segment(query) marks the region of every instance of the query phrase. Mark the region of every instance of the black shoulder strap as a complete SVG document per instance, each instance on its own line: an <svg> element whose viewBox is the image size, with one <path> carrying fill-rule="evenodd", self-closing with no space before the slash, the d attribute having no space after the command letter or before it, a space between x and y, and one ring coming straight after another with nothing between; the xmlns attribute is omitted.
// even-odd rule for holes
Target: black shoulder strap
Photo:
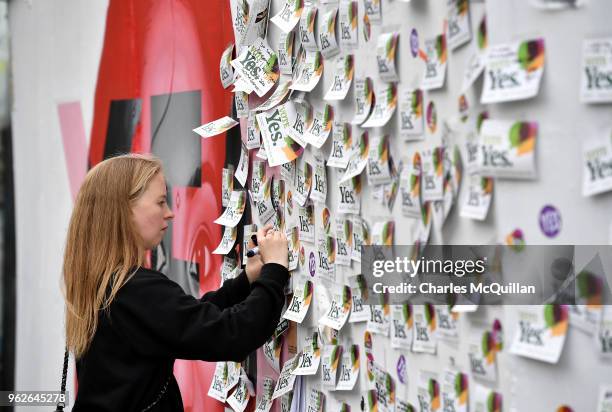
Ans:
<svg viewBox="0 0 612 412"><path fill-rule="evenodd" d="M65 396L66 383L67 377L67 373L69 354L67 347L65 350L63 366L61 385L61 394ZM64 410L65 404L64 400L57 403L57 405L56 412L63 412Z"/></svg>

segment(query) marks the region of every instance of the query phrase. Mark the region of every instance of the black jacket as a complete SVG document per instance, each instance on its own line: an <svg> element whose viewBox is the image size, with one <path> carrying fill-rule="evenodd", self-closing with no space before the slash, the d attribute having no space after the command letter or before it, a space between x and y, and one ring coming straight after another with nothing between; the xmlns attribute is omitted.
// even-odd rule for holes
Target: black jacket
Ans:
<svg viewBox="0 0 612 412"><path fill-rule="evenodd" d="M119 290L107 313L101 311L97 330L88 351L77 361L78 392L73 412L120 411L140 411L155 400L165 383L170 379L165 394L151 411L184 411L178 386L172 374L174 359L191 359L209 361L243 361L247 355L262 345L272 335L279 320L284 302L284 286L288 278L288 270L279 264L265 264L259 279L250 285L244 271L237 278L226 281L221 288L198 299L184 293L181 287L160 272L142 268Z"/></svg>

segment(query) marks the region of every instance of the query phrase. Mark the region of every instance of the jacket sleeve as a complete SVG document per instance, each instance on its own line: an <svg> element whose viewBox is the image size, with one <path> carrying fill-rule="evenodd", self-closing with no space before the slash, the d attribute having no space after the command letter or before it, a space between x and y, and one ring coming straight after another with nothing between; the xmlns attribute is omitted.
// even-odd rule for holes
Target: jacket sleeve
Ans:
<svg viewBox="0 0 612 412"><path fill-rule="evenodd" d="M222 309L232 306L244 300L249 294L251 289L249 281L245 271L244 270L235 278L226 280L218 290L205 293L199 300L203 302L210 302Z"/></svg>
<svg viewBox="0 0 612 412"><path fill-rule="evenodd" d="M213 361L242 361L253 351L264 344L272 334L279 320L284 302L284 286L288 278L288 271L284 266L276 264L265 264L259 279L251 284L248 296L241 302L223 309L210 301L202 301L184 293L180 286L160 273L144 270L137 274L120 289L110 307L110 321L113 328L139 353L146 356Z"/></svg>

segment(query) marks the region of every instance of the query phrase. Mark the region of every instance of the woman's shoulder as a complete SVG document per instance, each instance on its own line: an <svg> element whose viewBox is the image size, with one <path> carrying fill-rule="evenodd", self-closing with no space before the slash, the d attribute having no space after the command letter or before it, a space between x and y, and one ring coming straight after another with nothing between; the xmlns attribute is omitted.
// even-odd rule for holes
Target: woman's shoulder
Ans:
<svg viewBox="0 0 612 412"><path fill-rule="evenodd" d="M128 279L120 289L120 294L126 295L124 294L142 293L146 289L150 290L152 288L162 288L167 289L168 287L172 288L174 285L178 286L173 282L164 274L156 270L142 267L139 267L132 272Z"/></svg>
<svg viewBox="0 0 612 412"><path fill-rule="evenodd" d="M161 316L160 310L162 302L172 302L184 295L184 293L179 285L160 272L152 269L142 268L137 268L124 284L118 290L110 306L110 313L119 316L126 311L132 314L139 313L144 316Z"/></svg>
<svg viewBox="0 0 612 412"><path fill-rule="evenodd" d="M144 278L144 279L151 278L162 278L167 279L167 276L161 272L156 270L144 267L139 267L135 269L133 277Z"/></svg>

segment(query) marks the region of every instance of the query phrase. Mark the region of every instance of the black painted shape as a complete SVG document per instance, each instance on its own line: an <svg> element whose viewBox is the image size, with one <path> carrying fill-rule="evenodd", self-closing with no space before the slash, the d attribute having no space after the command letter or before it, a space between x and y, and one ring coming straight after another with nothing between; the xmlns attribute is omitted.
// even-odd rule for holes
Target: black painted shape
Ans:
<svg viewBox="0 0 612 412"><path fill-rule="evenodd" d="M104 160L119 154L129 153L131 150L133 137L137 126L140 120L142 107L142 99L127 99L123 100L111 100L108 120L108 124L104 152Z"/></svg>

